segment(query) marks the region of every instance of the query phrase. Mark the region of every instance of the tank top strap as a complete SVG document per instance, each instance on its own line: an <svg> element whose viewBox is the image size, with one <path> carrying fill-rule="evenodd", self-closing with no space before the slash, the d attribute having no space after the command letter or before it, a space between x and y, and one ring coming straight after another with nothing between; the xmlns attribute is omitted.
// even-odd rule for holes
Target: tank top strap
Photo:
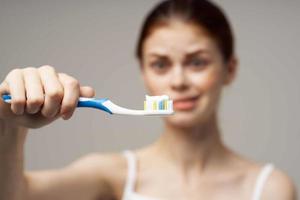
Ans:
<svg viewBox="0 0 300 200"><path fill-rule="evenodd" d="M269 163L268 163L261 169L256 180L255 187L254 186L254 191L253 195L252 200L260 200L261 198L262 192L265 184L272 171L274 168L273 164Z"/></svg>
<svg viewBox="0 0 300 200"><path fill-rule="evenodd" d="M137 170L136 163L136 158L134 154L135 153L130 150L125 150L122 152L125 157L127 161L127 177L124 190L124 195L128 194L134 191L135 184L136 180L136 168Z"/></svg>

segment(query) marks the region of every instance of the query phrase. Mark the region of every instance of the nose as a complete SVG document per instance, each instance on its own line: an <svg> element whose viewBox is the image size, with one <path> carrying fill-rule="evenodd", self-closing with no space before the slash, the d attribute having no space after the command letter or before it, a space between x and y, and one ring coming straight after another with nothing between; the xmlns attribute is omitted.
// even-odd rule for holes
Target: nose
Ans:
<svg viewBox="0 0 300 200"><path fill-rule="evenodd" d="M188 85L187 84L187 80L186 75L182 66L178 65L173 68L173 70L171 78L171 85L172 89L177 90L184 90L186 89Z"/></svg>

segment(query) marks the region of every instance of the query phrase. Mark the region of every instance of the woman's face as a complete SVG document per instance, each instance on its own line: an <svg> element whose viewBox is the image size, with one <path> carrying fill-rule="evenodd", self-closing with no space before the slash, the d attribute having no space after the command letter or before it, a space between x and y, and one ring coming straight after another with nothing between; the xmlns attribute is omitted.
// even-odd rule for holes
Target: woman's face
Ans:
<svg viewBox="0 0 300 200"><path fill-rule="evenodd" d="M199 125L210 119L216 111L222 88L225 84L229 83L233 76L235 67L225 65L222 55L214 39L209 36L205 30L192 24L183 23L178 21L174 21L167 25L158 27L147 37L143 45L142 75L147 89L150 95L168 95L173 101L173 105L175 114L164 118L167 122L179 127L191 127Z"/></svg>

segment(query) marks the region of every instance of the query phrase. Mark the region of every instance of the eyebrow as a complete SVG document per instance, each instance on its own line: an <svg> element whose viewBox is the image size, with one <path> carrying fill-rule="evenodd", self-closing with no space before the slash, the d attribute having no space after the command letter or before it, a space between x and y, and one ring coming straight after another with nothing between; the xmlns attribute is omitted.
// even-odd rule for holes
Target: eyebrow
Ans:
<svg viewBox="0 0 300 200"><path fill-rule="evenodd" d="M192 57L196 55L201 54L210 53L210 51L203 49L199 49L194 51L188 52L186 53L186 57Z"/></svg>
<svg viewBox="0 0 300 200"><path fill-rule="evenodd" d="M169 58L168 57L168 55L167 54L155 53L149 53L148 56L151 57L159 57L165 59Z"/></svg>
<svg viewBox="0 0 300 200"><path fill-rule="evenodd" d="M204 49L198 49L198 50L187 52L185 53L186 57L192 57L199 54L209 53L209 51ZM149 51L148 56L157 57L167 58L168 56L167 52L150 52Z"/></svg>
<svg viewBox="0 0 300 200"><path fill-rule="evenodd" d="M158 49L151 49L153 50L149 50L151 51L145 55L151 56L162 57L167 57L168 56L167 51L163 51Z"/></svg>

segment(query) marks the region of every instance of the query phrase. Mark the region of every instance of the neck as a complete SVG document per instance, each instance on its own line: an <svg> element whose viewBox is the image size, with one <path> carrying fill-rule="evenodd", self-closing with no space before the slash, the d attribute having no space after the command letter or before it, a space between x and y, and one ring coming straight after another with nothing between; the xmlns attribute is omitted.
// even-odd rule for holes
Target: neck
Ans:
<svg viewBox="0 0 300 200"><path fill-rule="evenodd" d="M217 124L217 119L214 115L208 122L195 127L189 128L185 128L175 127L170 124L166 124L163 133L156 143L155 145L160 154L161 155L166 157L169 161L174 162L185 169L194 167L198 168L203 169L210 164L219 159L223 156L226 149L223 144L221 140L219 130Z"/></svg>

